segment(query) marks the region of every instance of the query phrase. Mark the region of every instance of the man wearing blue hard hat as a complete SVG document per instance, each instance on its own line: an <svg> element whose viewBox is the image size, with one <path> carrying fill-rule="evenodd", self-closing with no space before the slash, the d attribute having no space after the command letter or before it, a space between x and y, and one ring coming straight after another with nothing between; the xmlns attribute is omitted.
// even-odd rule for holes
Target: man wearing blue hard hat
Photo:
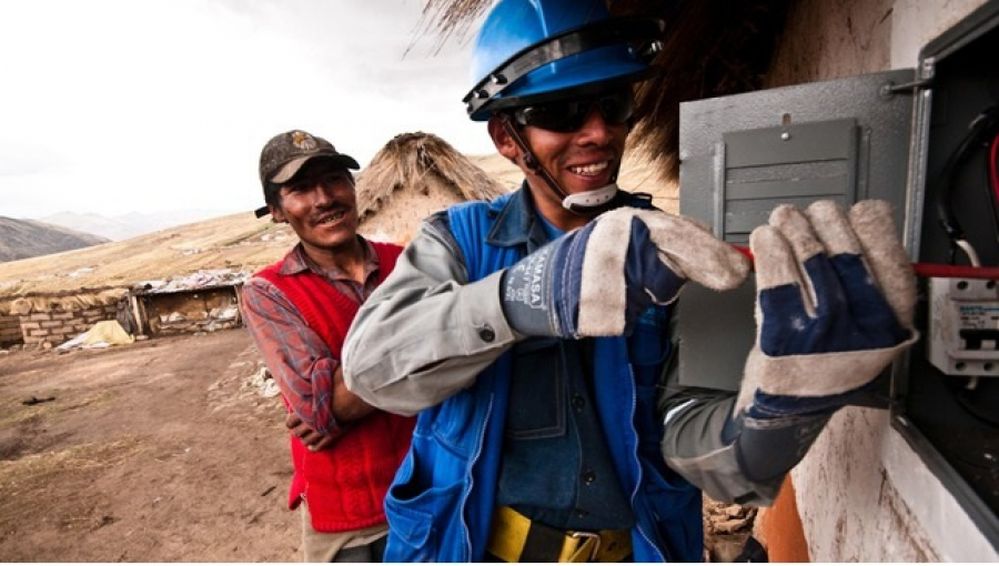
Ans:
<svg viewBox="0 0 999 566"><path fill-rule="evenodd" d="M884 210L875 205L847 216L830 205L805 212L784 206L753 239L762 316L768 323L747 365L742 395L678 386L671 308L687 280L720 291L737 287L749 273L749 260L693 221L653 209L648 198L621 191L615 183L634 115L633 84L649 75L648 59L664 29L657 19L610 19L602 0L500 0L487 16L475 44L474 83L464 100L471 119L484 122L498 151L523 169L522 188L491 202L462 203L428 218L391 275L360 310L345 347L344 374L349 388L369 403L392 412L418 415L413 442L384 502L390 528L386 561L696 561L702 558L701 488L719 499L765 504L773 499L785 474L803 455L832 412L875 377L897 351L911 342L911 274L897 240L883 244ZM820 265L805 264L813 288L801 314L795 310L797 258L808 252ZM848 293L832 291L832 277L851 272ZM853 314L862 310L872 331L857 332ZM827 250L852 258L847 270L827 256ZM894 300L887 302L870 280L890 289ZM830 307L825 301L830 293L841 299ZM850 302L863 294L863 310Z"/></svg>

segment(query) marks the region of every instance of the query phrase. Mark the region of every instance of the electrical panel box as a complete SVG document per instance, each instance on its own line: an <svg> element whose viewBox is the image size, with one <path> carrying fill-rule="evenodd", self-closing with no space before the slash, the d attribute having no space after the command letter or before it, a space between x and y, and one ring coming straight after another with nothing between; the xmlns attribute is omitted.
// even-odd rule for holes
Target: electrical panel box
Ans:
<svg viewBox="0 0 999 566"><path fill-rule="evenodd" d="M914 261L944 264L999 266L999 163L987 174L988 159L999 160L999 127L989 131L992 150L967 142L985 115L999 124L999 3L991 0L922 49L917 69L906 69L683 103L680 110L680 213L700 220L727 242L744 244L753 228L766 223L771 209L784 202L803 207L818 199L833 199L847 206L860 199L877 198L891 202L904 244ZM992 542L999 544L999 465L999 380L992 377L999 372L999 307L995 280L921 279L915 322L923 337L891 370L892 425L910 442ZM734 391L739 387L746 357L755 340L755 291L751 280L734 292L718 293L692 285L685 289L678 304L680 384Z"/></svg>
<svg viewBox="0 0 999 566"><path fill-rule="evenodd" d="M733 243L746 243L753 228L766 223L770 211L779 204L788 203L803 207L819 199L833 199L846 206L860 199L881 198L893 203L899 227L903 224L909 139L911 130L913 102L911 91L893 92L892 87L914 81L913 70L900 70L831 81L786 87L682 104L680 112L680 212L709 224L717 236ZM717 293L693 285L685 289L678 307L680 335L679 368L681 384L737 391L742 367L755 338L753 311L754 287L751 280L732 293Z"/></svg>

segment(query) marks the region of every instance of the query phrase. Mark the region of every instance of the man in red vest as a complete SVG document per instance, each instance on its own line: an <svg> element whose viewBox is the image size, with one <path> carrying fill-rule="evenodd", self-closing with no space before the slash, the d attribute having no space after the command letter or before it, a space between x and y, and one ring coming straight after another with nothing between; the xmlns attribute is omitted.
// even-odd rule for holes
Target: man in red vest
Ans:
<svg viewBox="0 0 999 566"><path fill-rule="evenodd" d="M289 508L302 507L304 561L381 562L387 531L383 503L386 491L410 443L413 420L376 410L345 388L340 365L341 351L349 327L360 305L393 269L401 247L367 240L356 233L359 221L352 170L360 167L352 157L338 152L330 142L297 129L274 136L262 149L259 172L267 206L256 211L258 216L270 213L275 223L287 222L301 240L282 260L259 271L245 284L242 294L243 318L282 394L288 411L286 424L290 430L294 473L289 493Z"/></svg>

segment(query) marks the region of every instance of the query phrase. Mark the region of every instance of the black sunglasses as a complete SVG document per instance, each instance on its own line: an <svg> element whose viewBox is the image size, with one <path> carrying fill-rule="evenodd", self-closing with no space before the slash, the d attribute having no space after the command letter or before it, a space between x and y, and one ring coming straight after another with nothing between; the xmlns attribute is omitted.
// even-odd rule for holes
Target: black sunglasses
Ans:
<svg viewBox="0 0 999 566"><path fill-rule="evenodd" d="M556 101L517 108L512 113L513 119L521 126L531 126L559 133L571 133L581 128L594 107L600 112L605 122L612 125L624 124L632 118L635 109L634 100L630 89L624 89L592 97Z"/></svg>

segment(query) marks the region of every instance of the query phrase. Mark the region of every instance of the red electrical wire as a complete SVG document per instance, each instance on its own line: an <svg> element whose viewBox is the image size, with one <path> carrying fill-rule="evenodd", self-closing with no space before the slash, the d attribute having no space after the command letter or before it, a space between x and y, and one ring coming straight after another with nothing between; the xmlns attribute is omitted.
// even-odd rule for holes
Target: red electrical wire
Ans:
<svg viewBox="0 0 999 566"><path fill-rule="evenodd" d="M923 278L938 277L969 279L978 279L999 280L999 267L976 267L946 264L926 263L912 263L916 275ZM749 247L742 245L733 245L735 249L753 261L753 256Z"/></svg>
<svg viewBox="0 0 999 566"><path fill-rule="evenodd" d="M923 278L935 277L939 277L965 279L980 279L995 280L999 279L999 267L976 267L948 264L926 263L913 263L913 267L916 275Z"/></svg>

